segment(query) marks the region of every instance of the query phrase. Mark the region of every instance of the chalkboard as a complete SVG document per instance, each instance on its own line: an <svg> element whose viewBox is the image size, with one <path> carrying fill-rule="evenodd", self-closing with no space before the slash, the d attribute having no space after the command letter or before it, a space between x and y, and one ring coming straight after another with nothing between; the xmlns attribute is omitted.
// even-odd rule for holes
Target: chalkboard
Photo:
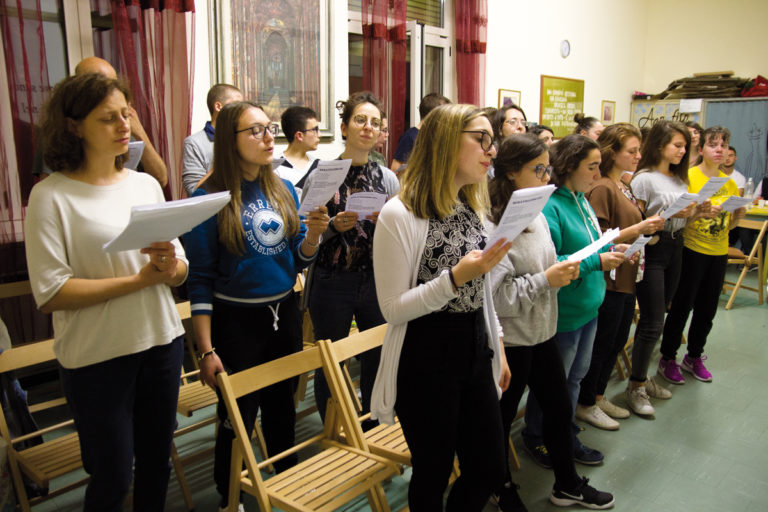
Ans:
<svg viewBox="0 0 768 512"><path fill-rule="evenodd" d="M539 122L553 129L555 138L561 138L573 132L575 125L573 118L575 114L583 112L584 98L584 80L541 75L541 97Z"/></svg>

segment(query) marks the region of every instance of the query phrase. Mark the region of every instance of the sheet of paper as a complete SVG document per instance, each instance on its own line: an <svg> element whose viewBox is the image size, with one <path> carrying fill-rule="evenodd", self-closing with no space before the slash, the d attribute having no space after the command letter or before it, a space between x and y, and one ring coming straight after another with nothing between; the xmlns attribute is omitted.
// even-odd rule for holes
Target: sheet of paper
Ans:
<svg viewBox="0 0 768 512"><path fill-rule="evenodd" d="M129 142L128 157L127 161L124 163L124 167L130 169L135 170L140 162L146 144L142 141L135 141L133 142Z"/></svg>
<svg viewBox="0 0 768 512"><path fill-rule="evenodd" d="M350 212L356 212L358 215L358 220L362 220L376 212L380 212L387 199L387 195L382 193L372 192L359 192L353 194L347 198L345 211Z"/></svg>
<svg viewBox="0 0 768 512"><path fill-rule="evenodd" d="M304 215L314 210L320 206L324 206L335 194L344 180L352 163L351 159L341 160L320 161L313 172L312 181L312 186L307 190L305 185L306 193L301 202L299 209L299 214Z"/></svg>
<svg viewBox="0 0 768 512"><path fill-rule="evenodd" d="M614 228L608 230L597 240L577 252L570 255L567 260L572 262L577 261L581 261L597 252L606 245L612 242L615 238L619 236L620 230L619 228Z"/></svg>
<svg viewBox="0 0 768 512"><path fill-rule="evenodd" d="M698 202L700 197L696 194L686 192L680 196L667 208L663 211L659 213L659 216L664 219L668 219L674 215L688 206L692 202Z"/></svg>
<svg viewBox="0 0 768 512"><path fill-rule="evenodd" d="M650 236L645 236L641 235L624 253L626 258L630 258L650 241L652 237Z"/></svg>
<svg viewBox="0 0 768 512"><path fill-rule="evenodd" d="M721 204L721 206L724 211L732 212L739 208L747 206L751 204L753 200L752 198L746 198L738 196L730 196L726 201Z"/></svg>
<svg viewBox="0 0 768 512"><path fill-rule="evenodd" d="M715 194L726 183L731 179L728 177L711 177L698 192L699 202L701 203L705 201Z"/></svg>
<svg viewBox="0 0 768 512"><path fill-rule="evenodd" d="M701 112L702 108L702 99L700 98L698 99L681 99L679 106L679 113L694 113Z"/></svg>
<svg viewBox="0 0 768 512"><path fill-rule="evenodd" d="M555 185L546 185L544 186L520 189L513 192L498 225L486 244L486 248L489 248L500 239L505 237L507 241L512 241L530 224L543 208L555 189Z"/></svg>
<svg viewBox="0 0 768 512"><path fill-rule="evenodd" d="M189 231L196 226L216 214L230 201L230 191L224 191L180 200L148 205L137 206L132 208L129 222L123 232L102 247L105 252L116 252L144 248L155 242L170 241Z"/></svg>

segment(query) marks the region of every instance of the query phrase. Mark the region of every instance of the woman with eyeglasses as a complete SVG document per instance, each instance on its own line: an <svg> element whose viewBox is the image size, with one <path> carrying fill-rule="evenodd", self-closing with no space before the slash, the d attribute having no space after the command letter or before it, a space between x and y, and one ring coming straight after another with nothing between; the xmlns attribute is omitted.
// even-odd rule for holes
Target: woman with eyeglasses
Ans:
<svg viewBox="0 0 768 512"><path fill-rule="evenodd" d="M272 171L272 161L275 136L279 130L258 104L237 101L224 107L219 114L215 136L212 172L196 191L195 196L229 190L232 199L218 214L195 228L185 238L190 263L189 290L193 324L200 356L200 377L203 383L216 389L216 374L222 371L233 373L282 357L296 351L301 339L299 307L293 291L296 275L316 257L322 234L327 229L329 218L324 206L301 219L297 213L298 197L292 184ZM295 412L292 381L284 381L238 400L244 423L253 428L260 407L262 427L269 453L277 453L294 446ZM234 432L229 424L224 403L220 399L217 411L220 421L215 446L214 477L222 508L227 508L231 453ZM294 456L275 463L276 469L281 471L295 464L298 459Z"/></svg>
<svg viewBox="0 0 768 512"><path fill-rule="evenodd" d="M494 137L497 144L505 137L517 133L525 133L527 129L528 125L527 119L525 114L521 107L513 103L510 103L497 110L494 114L492 123Z"/></svg>
<svg viewBox="0 0 768 512"><path fill-rule="evenodd" d="M571 407L562 360L555 343L557 316L557 291L579 277L579 262L558 261L545 216L541 213L514 241L506 256L490 273L495 308L503 330L504 348L511 375L509 387L503 394L500 402L504 435L507 440L526 385L535 393L542 407L544 443L550 455L555 475L555 483L549 500L558 505L588 504L590 508L606 508L612 505L613 497L590 486L587 479L579 477L574 466L571 427ZM498 224L513 193L517 190L546 185L550 180L552 168L549 164L548 144L533 134L510 135L504 139L494 160L496 175L489 183L491 206L489 221L494 225ZM505 512L524 510L509 471L505 485L497 490L499 508ZM506 461L510 444L505 443ZM583 496L581 501L571 496Z"/></svg>
<svg viewBox="0 0 768 512"><path fill-rule="evenodd" d="M494 150L491 124L480 109L470 105L454 104L437 107L424 118L402 182L402 192L383 207L375 234L373 261L379 302L388 324L373 395L372 416L390 424L397 413L412 457L412 473L408 494L409 506L414 512L443 510L443 495L457 454L461 473L451 489L445 510L453 512L481 512L493 491L503 484L505 475L504 443L498 399L509 378L500 341L487 273L501 260L511 245L502 240L487 248L482 219L487 207L487 173Z"/></svg>
<svg viewBox="0 0 768 512"><path fill-rule="evenodd" d="M582 381L576 413L577 418L604 430L618 430L620 425L615 419L629 418L629 411L610 402L604 395L607 384L619 353L625 345L628 338L636 303L635 283L638 278L639 263L634 261L641 253L620 265L615 272L604 272L606 291L604 300L598 311L597 327L589 371ZM640 149L641 143L639 130L629 123L617 123L606 128L598 139L601 155L600 172L602 176L591 186L586 195L597 217L602 230L619 227L621 231L614 243L632 243L641 235L650 235L664 228L664 220L656 214L647 218L640 208L631 188L620 179L625 171L634 173L641 158Z"/></svg>
<svg viewBox="0 0 768 512"><path fill-rule="evenodd" d="M370 92L353 93L346 101L338 101L337 108L340 112L342 137L345 141L345 149L339 158L352 160L352 164L344 181L333 198L326 205L332 219L322 241L317 260L310 271L307 284L309 291L309 309L316 339L337 340L348 336L353 317L360 331L378 326L385 322L377 301L372 262L374 233L376 229L378 212L366 218L358 218L357 212L346 211L347 199L356 192L377 192L390 198L397 194L399 187L398 179L392 171L370 160L369 155L378 139L382 124L381 108L378 99ZM362 404L364 414L370 410L370 399L381 349L375 349L360 355ZM315 372L314 388L317 407L323 419L330 394L322 369ZM303 194L311 190L316 175L312 172L307 179ZM362 425L365 430L377 424L369 420Z"/></svg>
<svg viewBox="0 0 768 512"><path fill-rule="evenodd" d="M599 221L584 195L599 175L601 156L598 144L587 136L569 135L552 147L553 180L558 187L543 209L559 261L567 260L570 255L599 239L601 235ZM624 260L623 245L616 246L610 245L580 261L579 277L558 291L558 312L555 342L563 360L571 406L571 418L577 403L581 381L589 368L597 323L598 310L604 298L605 284L602 273L618 267ZM529 394L526 411L526 426L522 434L526 447L539 465L550 467L552 462L543 442L542 410L535 392ZM578 430L574 425L573 442L573 458L578 462L589 465L599 464L603 459L603 454L582 444L577 437Z"/></svg>

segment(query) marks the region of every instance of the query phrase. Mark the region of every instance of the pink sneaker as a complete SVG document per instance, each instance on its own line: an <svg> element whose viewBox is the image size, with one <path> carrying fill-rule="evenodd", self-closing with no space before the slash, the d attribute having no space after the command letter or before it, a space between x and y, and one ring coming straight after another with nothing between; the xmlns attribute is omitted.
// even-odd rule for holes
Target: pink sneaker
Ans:
<svg viewBox="0 0 768 512"><path fill-rule="evenodd" d="M704 382L712 382L712 375L703 364L703 361L708 358L704 356L697 358L692 358L687 355L683 359L681 367L684 370L692 374L697 379Z"/></svg>
<svg viewBox="0 0 768 512"><path fill-rule="evenodd" d="M670 383L680 385L685 383L685 379L680 372L680 366L673 360L669 360L667 361L662 358L659 362L658 367L658 374Z"/></svg>

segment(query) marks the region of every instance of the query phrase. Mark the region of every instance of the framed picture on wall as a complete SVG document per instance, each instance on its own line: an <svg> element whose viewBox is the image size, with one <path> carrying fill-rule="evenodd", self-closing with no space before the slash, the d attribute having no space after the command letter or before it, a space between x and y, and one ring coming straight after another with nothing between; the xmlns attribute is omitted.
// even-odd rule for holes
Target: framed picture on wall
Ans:
<svg viewBox="0 0 768 512"><path fill-rule="evenodd" d="M615 108L616 104L615 101L603 100L601 104L601 123L606 126L615 123Z"/></svg>
<svg viewBox="0 0 768 512"><path fill-rule="evenodd" d="M521 92L519 91L503 89L499 89L498 96L498 108L502 108L504 106L510 104L514 104L520 106L521 96Z"/></svg>
<svg viewBox="0 0 768 512"><path fill-rule="evenodd" d="M332 136L334 120L330 87L330 63L329 54L331 37L329 15L329 0L286 0L278 2L253 2L241 0L214 0L209 2L212 25L212 72L215 82L232 84L240 89L247 100L260 103L271 120L279 122L282 112L292 105L308 106L317 113L322 136Z"/></svg>

